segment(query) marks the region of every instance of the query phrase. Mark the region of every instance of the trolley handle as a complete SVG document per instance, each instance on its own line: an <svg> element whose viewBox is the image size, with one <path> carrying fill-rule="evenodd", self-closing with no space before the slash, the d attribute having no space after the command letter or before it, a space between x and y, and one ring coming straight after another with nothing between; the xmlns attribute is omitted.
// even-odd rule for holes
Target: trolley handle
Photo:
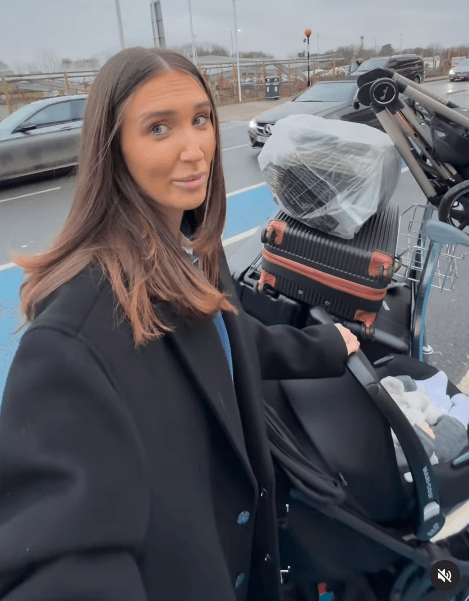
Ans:
<svg viewBox="0 0 469 601"><path fill-rule="evenodd" d="M393 351L399 353L409 353L409 344L401 338L383 330L378 329L372 325L369 336L366 333L366 328L364 324L356 322L341 320L341 323L347 328L362 339L367 340L381 344L389 348Z"/></svg>
<svg viewBox="0 0 469 601"><path fill-rule="evenodd" d="M425 233L430 239L438 244L459 245L469 247L469 235L450 224L434 220L429 220L424 225L424 229Z"/></svg>

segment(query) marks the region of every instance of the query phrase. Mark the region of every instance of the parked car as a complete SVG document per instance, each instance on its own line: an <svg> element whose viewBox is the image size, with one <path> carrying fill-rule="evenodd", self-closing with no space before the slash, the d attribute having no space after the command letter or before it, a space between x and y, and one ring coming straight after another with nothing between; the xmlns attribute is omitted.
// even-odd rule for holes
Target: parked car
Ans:
<svg viewBox="0 0 469 601"><path fill-rule="evenodd" d="M330 119L338 119L366 124L381 129L380 123L371 109L360 104L357 98L358 89L356 78L335 80L319 82L311 86L290 101L263 113L249 123L248 134L252 147L262 147L271 134L272 128L279 119L294 114L311 114Z"/></svg>
<svg viewBox="0 0 469 601"><path fill-rule="evenodd" d="M425 66L423 58L415 54L405 54L403 55L397 55L389 57L380 57L368 59L361 64L351 75L357 77L363 73L378 68L383 68L390 69L411 80L417 83L423 83L425 76Z"/></svg>
<svg viewBox="0 0 469 601"><path fill-rule="evenodd" d="M449 79L450 81L469 79L469 59L465 59L460 61L457 65L451 68L449 72Z"/></svg>
<svg viewBox="0 0 469 601"><path fill-rule="evenodd" d="M82 123L88 95L77 95L43 99L24 106L0 122L0 183L33 175L39 173L76 165L78 160Z"/></svg>

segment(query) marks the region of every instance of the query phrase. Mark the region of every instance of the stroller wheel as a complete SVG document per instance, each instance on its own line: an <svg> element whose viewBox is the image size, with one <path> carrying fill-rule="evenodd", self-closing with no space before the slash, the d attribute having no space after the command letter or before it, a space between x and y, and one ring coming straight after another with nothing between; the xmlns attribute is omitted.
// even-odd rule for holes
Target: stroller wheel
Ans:
<svg viewBox="0 0 469 601"><path fill-rule="evenodd" d="M438 212L438 216L440 220L457 228L463 231L469 224L469 181L466 180L449 189L444 195L439 203Z"/></svg>

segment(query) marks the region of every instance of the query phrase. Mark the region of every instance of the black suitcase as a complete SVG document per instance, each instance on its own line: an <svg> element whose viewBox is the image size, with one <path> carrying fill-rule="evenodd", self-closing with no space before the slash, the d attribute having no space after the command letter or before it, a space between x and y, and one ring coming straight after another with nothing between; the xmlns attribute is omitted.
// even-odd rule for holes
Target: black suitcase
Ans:
<svg viewBox="0 0 469 601"><path fill-rule="evenodd" d="M268 293L272 289L288 297L305 303L309 306L322 306L330 313L343 319L365 323L368 332L373 325L392 279L397 245L399 215L397 206L392 204L384 210L372 216L362 227L352 240L348 240L329 235L307 226L281 211L276 216L262 233L263 248L260 279L257 285L259 293Z"/></svg>
<svg viewBox="0 0 469 601"><path fill-rule="evenodd" d="M258 283L261 278L263 245L261 241L261 233L264 227L260 227L244 246L231 256L228 261L238 297L247 313L266 325L286 324L301 328L316 323L309 315L310 306L301 301L292 299L270 288L263 294L258 294ZM392 281L378 314L376 321L367 333L365 324L335 317L337 320L350 329L360 338L361 348L369 360L373 362L388 356L390 353L408 355L410 351L410 320L412 301L410 286Z"/></svg>

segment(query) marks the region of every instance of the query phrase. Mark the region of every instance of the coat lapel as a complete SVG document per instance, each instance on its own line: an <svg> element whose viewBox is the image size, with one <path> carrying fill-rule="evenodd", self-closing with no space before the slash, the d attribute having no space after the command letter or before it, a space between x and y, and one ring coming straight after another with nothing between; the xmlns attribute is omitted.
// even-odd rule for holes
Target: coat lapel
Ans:
<svg viewBox="0 0 469 601"><path fill-rule="evenodd" d="M238 394L240 411L243 417L244 429L247 447L255 454L255 461L253 467L256 474L263 479L265 485L273 484L274 478L274 472L263 409L263 391L262 386L252 365L251 357L256 351L249 342L241 325L242 316L238 317L230 312L225 314L225 321L232 347L236 350L236 355L233 359L236 387ZM224 253L220 259L220 276L223 289L229 296L230 302L242 312L244 311L237 295ZM239 377L240 372L244 377Z"/></svg>
<svg viewBox="0 0 469 601"><path fill-rule="evenodd" d="M172 342L174 348L184 362L187 368L192 375L204 398L223 429L228 439L245 468L254 486L256 486L256 479L251 467L247 453L241 425L237 423L229 409L230 405L236 408L237 401L229 367L225 357L225 353L216 327L212 319L189 326L180 323L168 336L168 340Z"/></svg>

